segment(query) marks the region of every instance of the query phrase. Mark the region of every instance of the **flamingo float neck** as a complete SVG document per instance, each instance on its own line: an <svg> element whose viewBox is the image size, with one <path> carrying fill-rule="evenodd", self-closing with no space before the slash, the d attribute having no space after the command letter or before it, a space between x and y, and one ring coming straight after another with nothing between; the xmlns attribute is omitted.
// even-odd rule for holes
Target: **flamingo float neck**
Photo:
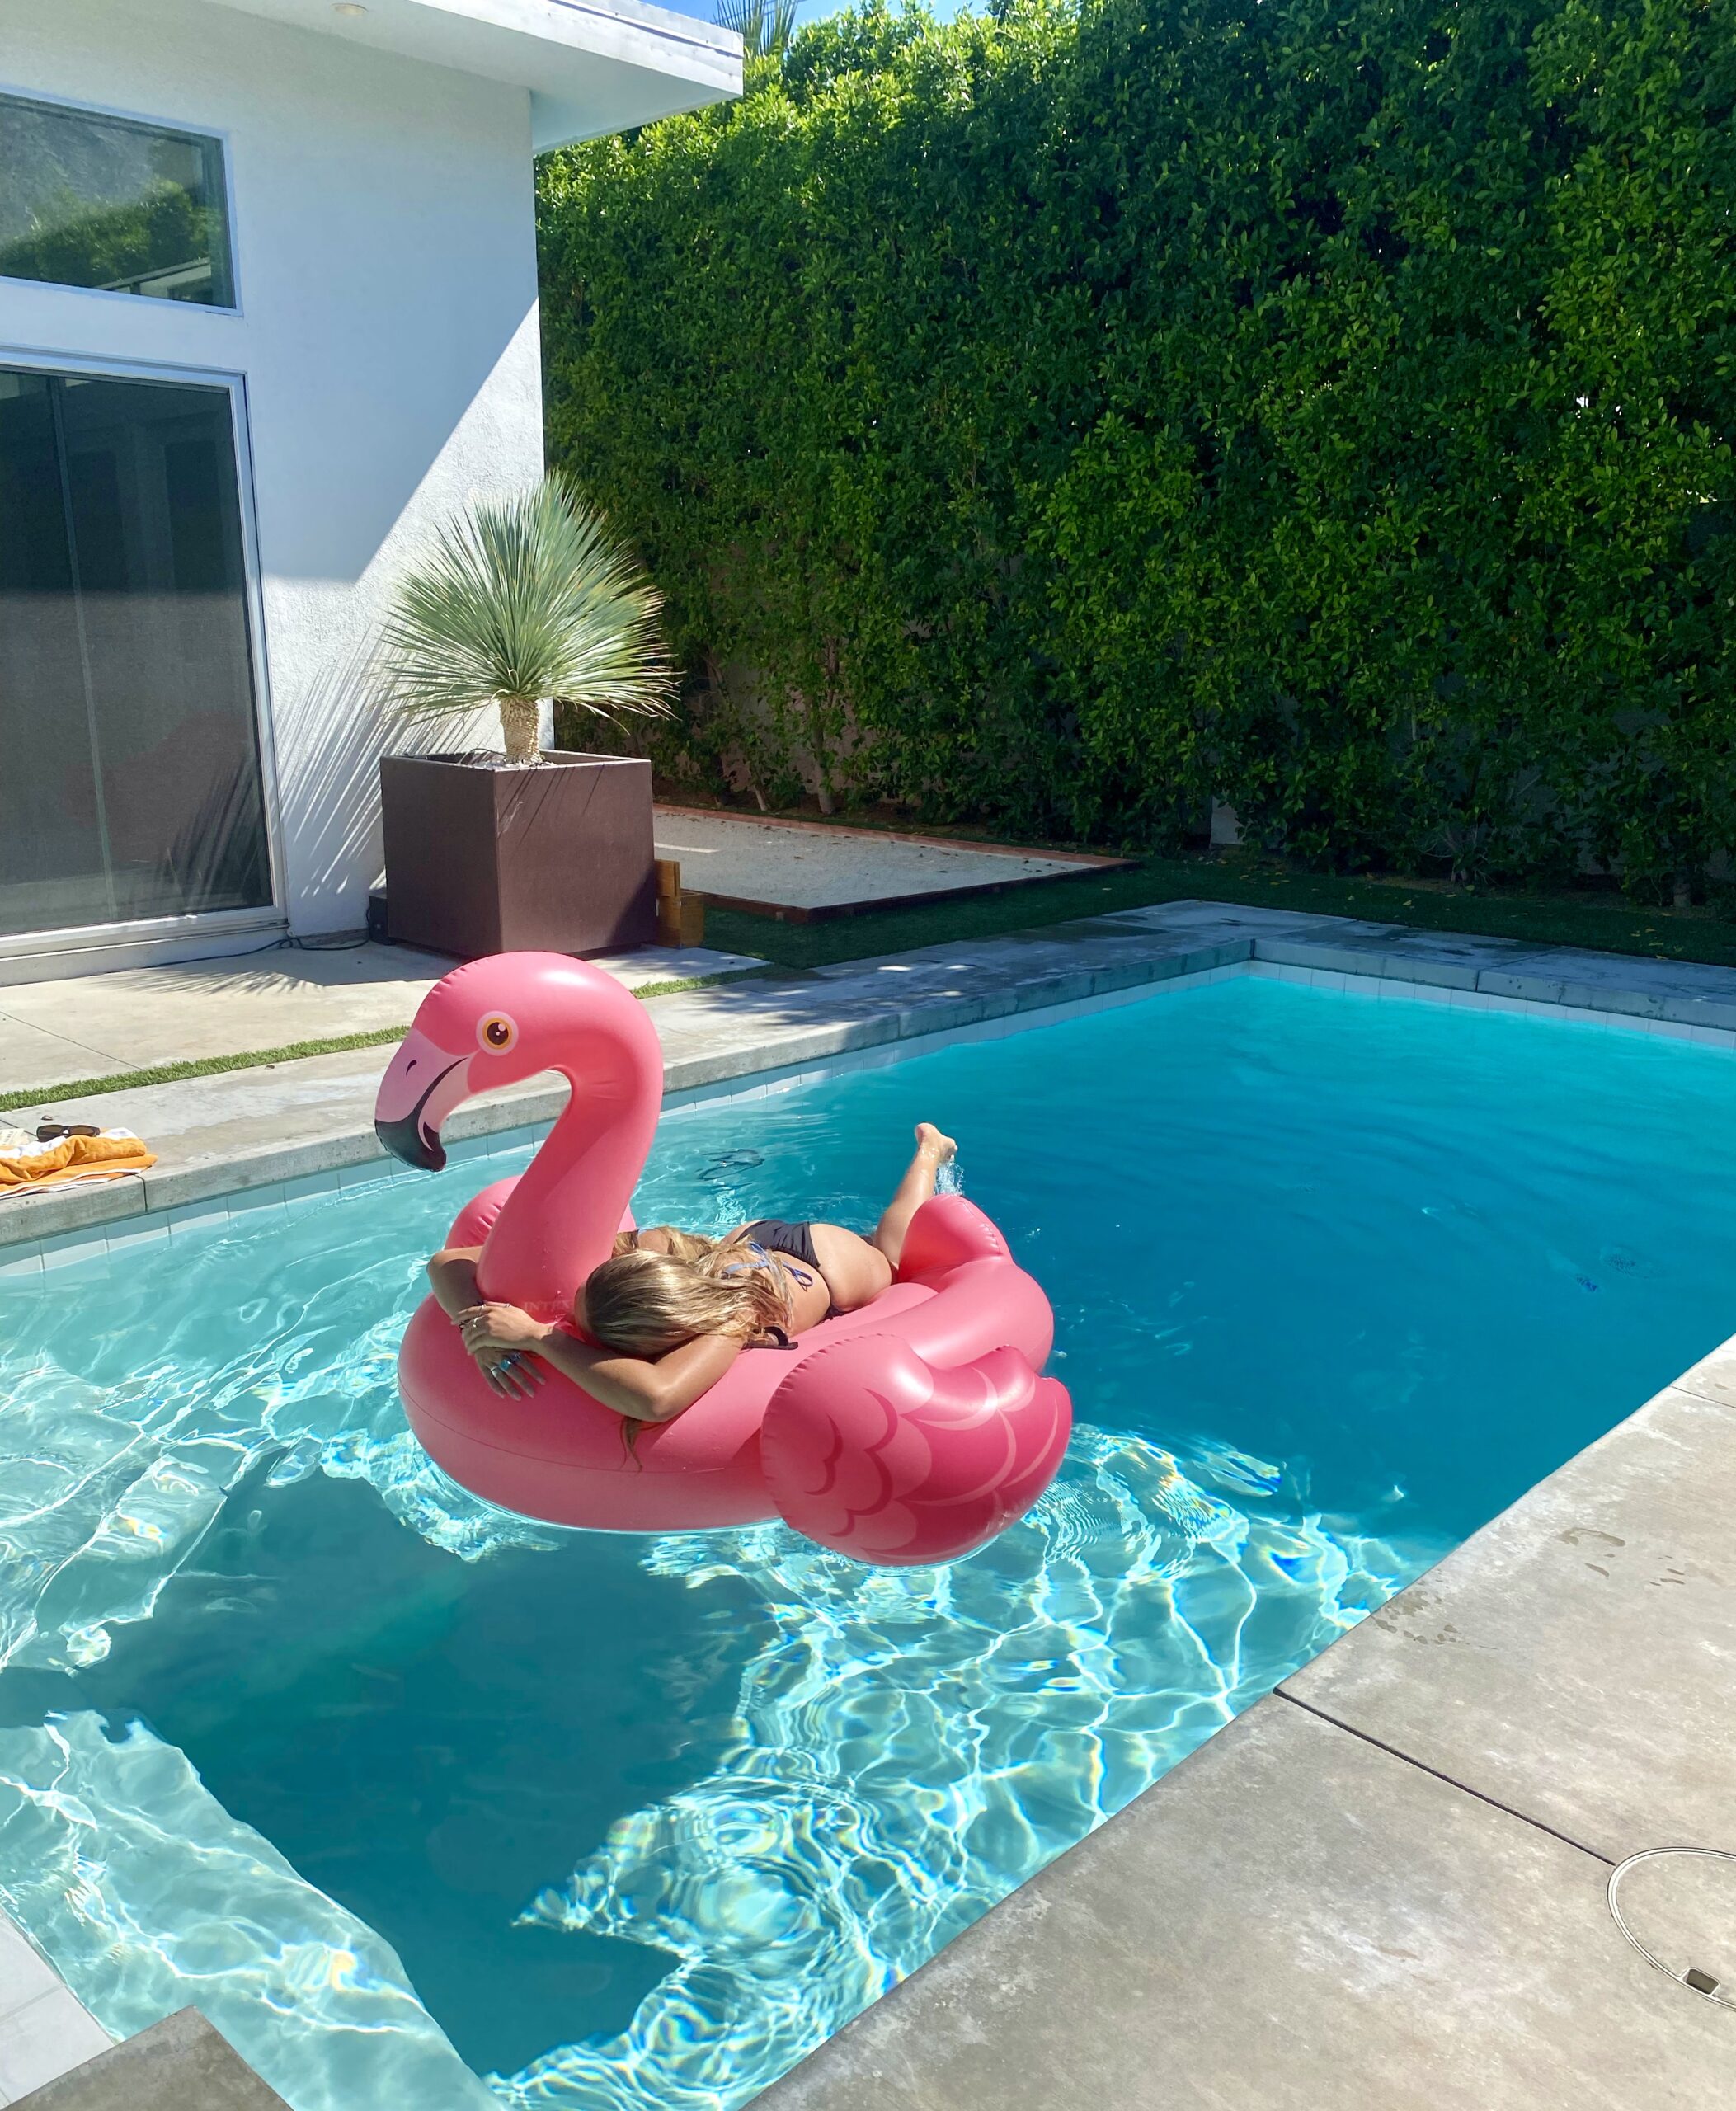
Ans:
<svg viewBox="0 0 1736 2111"><path fill-rule="evenodd" d="M648 1155L661 1106L661 1057L648 1065L623 1042L606 1051L616 1060L600 1070L598 1059L605 1051L594 1026L582 1059L553 1064L571 1084L569 1103L504 1204L485 1243L478 1265L478 1285L485 1296L511 1301L544 1319L567 1314L579 1286L609 1254Z"/></svg>
<svg viewBox="0 0 1736 2111"><path fill-rule="evenodd" d="M556 1070L571 1085L569 1103L487 1234L478 1273L484 1295L517 1304L544 1319L567 1315L586 1276L605 1258L650 1150L661 1107L663 1070L661 1045L642 1005L614 978L588 963L552 953L525 952L481 958L454 971L429 993L380 1084L375 1126L385 1147L409 1163L436 1170L445 1164L441 1124L468 1097Z"/></svg>

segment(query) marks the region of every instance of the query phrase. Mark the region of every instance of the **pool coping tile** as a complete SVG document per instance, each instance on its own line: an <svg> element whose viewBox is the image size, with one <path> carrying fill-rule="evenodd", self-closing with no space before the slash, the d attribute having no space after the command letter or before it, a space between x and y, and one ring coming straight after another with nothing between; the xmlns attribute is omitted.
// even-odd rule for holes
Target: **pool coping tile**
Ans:
<svg viewBox="0 0 1736 2111"><path fill-rule="evenodd" d="M1676 1380L1676 1389L1736 1410L1736 1338L1711 1351Z"/></svg>
<svg viewBox="0 0 1736 2111"><path fill-rule="evenodd" d="M1563 1466L1281 1685L1280 1691L1344 1727L1612 1860L1668 1841L1736 1845L1736 1574L1730 1570L1729 1518L1736 1512L1736 1408L1683 1383L1670 1386Z"/></svg>

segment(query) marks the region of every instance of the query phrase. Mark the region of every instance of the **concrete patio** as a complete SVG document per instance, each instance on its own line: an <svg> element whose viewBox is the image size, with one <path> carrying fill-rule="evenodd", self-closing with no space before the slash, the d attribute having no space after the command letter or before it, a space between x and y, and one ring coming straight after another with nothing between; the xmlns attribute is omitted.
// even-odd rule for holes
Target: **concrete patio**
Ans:
<svg viewBox="0 0 1736 2111"><path fill-rule="evenodd" d="M370 943L338 949L274 947L252 954L0 988L0 1092L17 1092L190 1060L252 1052L407 1026L425 994L455 962L412 947ZM648 947L598 961L631 987L689 978L750 972L764 964L755 958L711 949Z"/></svg>
<svg viewBox="0 0 1736 2111"><path fill-rule="evenodd" d="M656 815L657 856L680 863L683 889L717 905L770 915L783 920L807 921L910 905L943 896L956 899L993 893L1028 882L1118 869L1129 861L1070 853L1028 852L1012 846L956 840L869 828L734 815L701 809L659 806Z"/></svg>

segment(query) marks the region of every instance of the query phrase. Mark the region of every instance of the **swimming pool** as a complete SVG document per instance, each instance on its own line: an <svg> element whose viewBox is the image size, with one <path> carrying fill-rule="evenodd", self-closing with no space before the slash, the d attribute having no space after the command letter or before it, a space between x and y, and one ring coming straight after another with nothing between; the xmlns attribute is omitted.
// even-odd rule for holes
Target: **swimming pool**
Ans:
<svg viewBox="0 0 1736 2111"><path fill-rule="evenodd" d="M1736 1071L1726 1053L1562 1022L1357 999L1243 979L668 1118L642 1211L713 1227L773 1210L872 1216L923 1116L960 1134L967 1184L1051 1290L1080 1429L1061 1481L1028 1522L950 1571L865 1573L777 1529L635 1542L565 1535L488 1513L433 1474L402 1433L391 1359L426 1253L486 1170L474 1164L136 1248L0 1297L0 1895L113 2030L196 2001L299 2111L375 2104L722 2108L737 2104L1391 1591L1731 1331Z"/></svg>

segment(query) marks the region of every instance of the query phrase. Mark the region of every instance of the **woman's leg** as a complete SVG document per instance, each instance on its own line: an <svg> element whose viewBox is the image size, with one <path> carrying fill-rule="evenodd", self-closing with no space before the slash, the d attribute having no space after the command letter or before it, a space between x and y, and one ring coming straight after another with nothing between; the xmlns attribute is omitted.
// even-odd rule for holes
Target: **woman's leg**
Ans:
<svg viewBox="0 0 1736 2111"><path fill-rule="evenodd" d="M884 1255L895 1272L899 1264L909 1225L917 1209L934 1194L937 1171L956 1155L956 1142L929 1122L917 1125L915 1152L869 1242Z"/></svg>

